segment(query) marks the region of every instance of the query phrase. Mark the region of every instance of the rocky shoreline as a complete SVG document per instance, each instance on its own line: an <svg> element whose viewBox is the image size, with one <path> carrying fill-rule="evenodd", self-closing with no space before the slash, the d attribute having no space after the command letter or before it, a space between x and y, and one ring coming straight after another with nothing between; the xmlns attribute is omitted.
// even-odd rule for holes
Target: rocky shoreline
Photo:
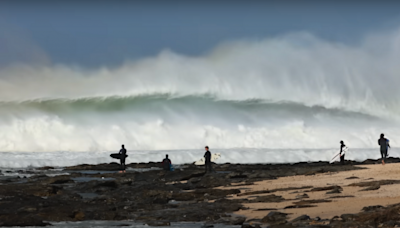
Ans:
<svg viewBox="0 0 400 228"><path fill-rule="evenodd" d="M189 164L176 167L175 171L169 172L161 170L158 163L129 164L127 173L119 173L119 165L115 163L94 165L82 165L64 168L56 175L47 175L54 167L42 167L33 172L21 170L22 175L26 173L26 178L17 177L0 179L0 226L47 226L53 222L95 220L131 220L154 226L168 226L173 222L203 222L207 224L228 224L240 227L386 227L400 226L400 204L387 206L372 205L355 214L345 214L328 219L310 218L307 214L293 219L288 219L287 214L273 209L265 209L265 216L261 219L250 219L236 214L237 211L248 209L242 204L252 202L276 202L285 200L275 192L300 190L332 192L340 191L341 186L333 186L318 190L313 186L304 186L299 189L269 189L262 192L250 193L243 190L255 182L299 175L314 175L322 173L331 173L362 169L356 165L380 163L374 159L362 162L348 161L346 165L332 164L325 162L286 164L219 164L214 166L216 173L205 174L203 168ZM398 184L399 180L388 180L383 182L361 181L358 184L373 191L376 186ZM319 203L305 198L295 199L293 207L299 210ZM400 159L390 158L387 163L399 163ZM241 195L242 198L233 198Z"/></svg>

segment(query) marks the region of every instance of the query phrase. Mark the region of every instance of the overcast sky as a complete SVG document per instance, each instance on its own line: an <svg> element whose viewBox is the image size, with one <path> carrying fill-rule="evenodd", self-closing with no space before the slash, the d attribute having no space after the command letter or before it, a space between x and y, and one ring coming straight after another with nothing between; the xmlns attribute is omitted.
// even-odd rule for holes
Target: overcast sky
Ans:
<svg viewBox="0 0 400 228"><path fill-rule="evenodd" d="M355 45L367 34L400 27L400 1L329 1L325 0L309 1L220 1L161 1L48 1L39 0L35 1L0 0L0 67L20 62L32 64L61 64L85 67L117 66L127 61L155 55L166 48L184 55L200 55L206 53L218 44L228 41L246 39L263 39L298 32L308 32L328 41Z"/></svg>

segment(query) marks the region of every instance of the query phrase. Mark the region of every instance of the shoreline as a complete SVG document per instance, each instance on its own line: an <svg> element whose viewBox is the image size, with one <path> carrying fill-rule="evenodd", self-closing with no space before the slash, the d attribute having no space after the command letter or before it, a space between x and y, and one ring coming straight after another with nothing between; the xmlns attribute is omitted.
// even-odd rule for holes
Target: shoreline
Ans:
<svg viewBox="0 0 400 228"><path fill-rule="evenodd" d="M50 222L105 220L119 221L130 220L150 225L167 226L172 222L202 222L212 224L225 224L256 228L256 224L285 224L293 227L313 223L320 223L332 227L349 222L339 217L345 214L358 214L365 207L379 205L375 210L383 210L391 204L400 203L400 194L396 193L396 184L400 183L400 177L395 177L400 168L400 158L389 158L387 166L375 165L380 160L367 160L363 162L347 161L346 165L332 164L321 162L286 164L218 164L214 166L216 173L204 174L204 167L186 164L171 172L160 170L157 163L148 163L128 164L129 170L125 173L118 173L119 167L117 163L72 166L54 171L53 167L42 167L26 174L26 178L0 178L0 226L37 225L46 225ZM305 213L309 218L294 222L292 221ZM269 220L268 215L281 217ZM358 191L365 188L372 188L367 191Z"/></svg>

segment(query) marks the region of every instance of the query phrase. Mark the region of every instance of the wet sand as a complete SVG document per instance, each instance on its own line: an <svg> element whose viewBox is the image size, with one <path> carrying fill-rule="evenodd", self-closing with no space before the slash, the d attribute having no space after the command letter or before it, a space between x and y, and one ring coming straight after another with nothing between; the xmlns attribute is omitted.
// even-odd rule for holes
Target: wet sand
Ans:
<svg viewBox="0 0 400 228"><path fill-rule="evenodd" d="M304 175L283 177L273 180L267 180L256 182L252 185L244 186L241 190L242 194L257 191L296 187L313 186L313 188L334 186L336 185L341 187L341 193L327 194L330 190L322 191L311 191L312 188L297 190L293 190L277 191L272 193L260 194L253 194L242 196L232 196L231 199L254 199L254 197L273 194L284 197L284 202L243 203L247 210L241 210L236 213L245 216L249 219L261 219L271 211L275 210L289 214L288 218L292 219L305 214L313 218L318 216L322 219L330 219L335 216L339 216L343 214L360 212L364 207L378 205L385 206L393 204L400 203L400 184L379 185L379 189L367 191L359 191L367 187L349 186L354 183L384 180L400 180L400 164L396 164L376 165L358 165L366 169L346 171L331 173L324 173L306 176ZM292 206L302 200L331 200L331 202L313 203L305 203L314 207L283 209L288 206ZM299 199L295 199L306 193L309 198ZM342 197L349 196L345 198L330 198L333 197ZM234 186L227 188L238 188ZM261 211L256 211L259 209L265 209ZM378 188L377 184L374 188Z"/></svg>

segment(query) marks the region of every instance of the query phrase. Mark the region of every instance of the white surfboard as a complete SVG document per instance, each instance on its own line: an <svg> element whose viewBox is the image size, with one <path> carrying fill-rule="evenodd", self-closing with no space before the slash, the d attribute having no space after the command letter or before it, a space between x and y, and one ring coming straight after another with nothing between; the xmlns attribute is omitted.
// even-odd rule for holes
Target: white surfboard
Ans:
<svg viewBox="0 0 400 228"><path fill-rule="evenodd" d="M211 162L215 162L217 159L221 157L221 154L219 153L215 153L211 155ZM204 157L194 163L196 165L205 165L205 159Z"/></svg>
<svg viewBox="0 0 400 228"><path fill-rule="evenodd" d="M334 161L340 160L340 150L336 153L335 153L330 162L331 163L336 162ZM346 154L347 150L348 152L348 147L344 147L343 150L342 154Z"/></svg>

